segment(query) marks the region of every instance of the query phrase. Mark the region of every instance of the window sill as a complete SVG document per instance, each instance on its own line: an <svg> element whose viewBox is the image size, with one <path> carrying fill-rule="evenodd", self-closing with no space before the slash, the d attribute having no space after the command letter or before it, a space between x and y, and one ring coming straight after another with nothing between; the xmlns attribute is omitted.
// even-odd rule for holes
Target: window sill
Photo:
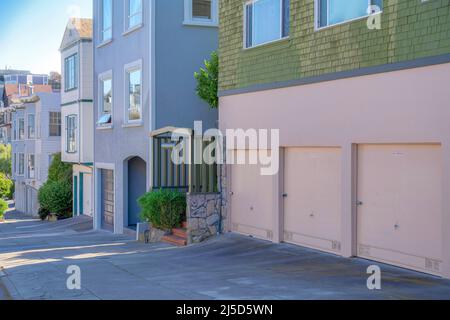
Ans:
<svg viewBox="0 0 450 320"><path fill-rule="evenodd" d="M205 27L209 27L218 28L219 25L218 22L212 21L203 21L189 20L185 20L183 23L184 26L188 26Z"/></svg>
<svg viewBox="0 0 450 320"><path fill-rule="evenodd" d="M113 125L109 125L107 126L97 126L96 129L99 130L111 130L113 129Z"/></svg>
<svg viewBox="0 0 450 320"><path fill-rule="evenodd" d="M106 46L111 43L112 43L113 39L109 39L109 40L104 41L98 45L97 46L98 49Z"/></svg>
<svg viewBox="0 0 450 320"><path fill-rule="evenodd" d="M316 22L315 31L320 31L343 25L355 22L361 20L365 20L373 16L375 16L383 13L383 11L382 11L359 17L347 20L337 23L321 27L318 27Z"/></svg>
<svg viewBox="0 0 450 320"><path fill-rule="evenodd" d="M142 28L143 27L143 23L139 24L128 29L124 32L123 31L122 36L126 36L133 33L134 32Z"/></svg>
<svg viewBox="0 0 450 320"><path fill-rule="evenodd" d="M250 50L264 47L279 44L277 43L288 42L290 39L290 37L288 36L279 39L264 43L260 44L250 47L244 47L243 50L246 51Z"/></svg>
<svg viewBox="0 0 450 320"><path fill-rule="evenodd" d="M132 123L126 123L122 125L122 128L132 128L141 127L143 126L143 122L141 120L140 122Z"/></svg>

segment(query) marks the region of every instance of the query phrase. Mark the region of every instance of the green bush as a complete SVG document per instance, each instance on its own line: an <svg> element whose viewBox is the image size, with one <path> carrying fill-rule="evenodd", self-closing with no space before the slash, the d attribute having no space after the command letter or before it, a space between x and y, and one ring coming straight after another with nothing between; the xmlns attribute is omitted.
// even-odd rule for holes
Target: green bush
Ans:
<svg viewBox="0 0 450 320"><path fill-rule="evenodd" d="M0 218L3 218L4 216L4 215L8 209L8 205L6 201L2 199L0 199Z"/></svg>
<svg viewBox="0 0 450 320"><path fill-rule="evenodd" d="M14 184L5 174L0 172L0 198L5 199L12 199L13 195L14 188Z"/></svg>
<svg viewBox="0 0 450 320"><path fill-rule="evenodd" d="M73 172L72 165L67 163L62 162L60 153L56 154L54 154L52 163L51 164L48 170L48 181L52 181L54 182L59 181L63 181L72 183Z"/></svg>
<svg viewBox="0 0 450 320"><path fill-rule="evenodd" d="M70 182L64 181L48 181L39 189L38 198L40 205L41 209L45 212L45 210L58 216L58 218L69 218L72 214L72 186Z"/></svg>
<svg viewBox="0 0 450 320"><path fill-rule="evenodd" d="M160 190L158 191L149 192L139 199L138 202L142 210L141 216L142 220L151 223L153 227L163 230L170 230L181 225L181 224L186 212L186 195L178 191Z"/></svg>

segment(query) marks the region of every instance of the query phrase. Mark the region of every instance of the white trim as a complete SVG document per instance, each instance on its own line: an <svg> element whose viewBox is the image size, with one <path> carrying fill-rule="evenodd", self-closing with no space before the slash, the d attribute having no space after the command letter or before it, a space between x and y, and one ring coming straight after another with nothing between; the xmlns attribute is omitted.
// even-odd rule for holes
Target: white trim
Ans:
<svg viewBox="0 0 450 320"><path fill-rule="evenodd" d="M192 12L193 12L192 1L194 0L184 0L184 18L183 25L199 26L212 27L218 27L219 23L219 0L211 0L211 19L197 18L193 17Z"/></svg>
<svg viewBox="0 0 450 320"><path fill-rule="evenodd" d="M18 160L17 163L17 174L15 174L19 177L25 177L25 153L23 152L18 152L17 155ZM24 158L23 165L23 173L20 173L20 155L23 155L23 160Z"/></svg>
<svg viewBox="0 0 450 320"><path fill-rule="evenodd" d="M108 129L112 129L114 121L114 104L115 100L114 95L114 87L113 70L109 70L107 71L102 73L98 75L98 88L97 97L99 102L98 105L98 117L95 121L95 125L97 129L102 129L106 128ZM112 99L111 110L111 124L109 125L105 125L101 126L97 124L97 123L100 118L100 117L104 115L103 110L103 85L102 83L107 80L111 80Z"/></svg>
<svg viewBox="0 0 450 320"><path fill-rule="evenodd" d="M144 79L143 72L143 61L144 60L140 59L133 62L124 65L124 82L123 80L124 86L124 125L137 124L143 124L143 90L144 86L143 79ZM140 97L140 120L129 120L129 74L135 71L140 71L141 92Z"/></svg>
<svg viewBox="0 0 450 320"><path fill-rule="evenodd" d="M353 22L364 19L368 19L370 17L383 13L383 8L378 12L367 14L363 16L357 17L332 24L328 24L328 20L330 15L329 7L330 9L329 1L331 0L327 0L327 25L321 27L320 24L320 6L319 1L321 0L315 0L314 3L314 10L315 16L314 27L315 31L319 31L337 26ZM366 0L368 1L368 5L367 9L369 9L372 5L372 0Z"/></svg>

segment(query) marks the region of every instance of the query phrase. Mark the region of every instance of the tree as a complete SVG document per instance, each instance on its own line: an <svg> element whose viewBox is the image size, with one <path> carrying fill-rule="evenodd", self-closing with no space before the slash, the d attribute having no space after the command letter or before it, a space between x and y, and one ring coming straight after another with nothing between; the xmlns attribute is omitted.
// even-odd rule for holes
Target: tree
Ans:
<svg viewBox="0 0 450 320"><path fill-rule="evenodd" d="M218 92L219 68L219 60L217 52L213 52L211 55L210 60L204 60L205 67L200 69L200 71L195 73L194 75L197 81L197 95L203 100L207 102L209 106L213 109L217 109L219 105Z"/></svg>
<svg viewBox="0 0 450 320"><path fill-rule="evenodd" d="M3 173L8 179L11 177L12 171L12 165L11 156L12 152L11 145L6 145L0 144L0 173Z"/></svg>
<svg viewBox="0 0 450 320"><path fill-rule="evenodd" d="M54 182L61 181L65 181L70 183L72 182L73 170L72 165L62 162L61 157L61 153L58 153L53 155L53 159L48 171L48 181Z"/></svg>
<svg viewBox="0 0 450 320"><path fill-rule="evenodd" d="M4 173L0 172L0 198L3 199L12 199L13 195L14 185L13 183Z"/></svg>

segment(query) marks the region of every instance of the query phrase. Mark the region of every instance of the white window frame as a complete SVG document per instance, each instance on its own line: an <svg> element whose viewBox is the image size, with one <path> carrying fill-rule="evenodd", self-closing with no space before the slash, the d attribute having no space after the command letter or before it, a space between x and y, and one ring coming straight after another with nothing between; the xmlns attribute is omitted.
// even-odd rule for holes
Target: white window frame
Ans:
<svg viewBox="0 0 450 320"><path fill-rule="evenodd" d="M28 179L35 179L36 177L36 158L35 154L28 154L27 159L27 175ZM33 157L33 175L31 175L30 164L30 158Z"/></svg>
<svg viewBox="0 0 450 320"><path fill-rule="evenodd" d="M244 28L243 37L243 48L246 49L250 49L258 47L277 42L289 39L290 35L285 36L283 37L284 16L283 7L283 0L279 0L280 4L280 37L277 39L258 44L257 45L247 46L247 7L248 5L256 3L260 1L261 0L250 0L246 2L245 2L243 6L243 24Z"/></svg>
<svg viewBox="0 0 450 320"><path fill-rule="evenodd" d="M18 121L18 133L17 140L20 141L24 141L25 139L25 119L23 118L19 118ZM21 137L21 134L21 123L23 123L23 133Z"/></svg>
<svg viewBox="0 0 450 320"><path fill-rule="evenodd" d="M99 18L100 16L99 23L99 43L100 43L98 47L100 47L112 42L113 38L114 26L113 27L114 15L114 2L115 1L111 0L112 4L111 9L111 27L107 29L103 29L104 21L104 13L103 9L105 0L100 0L98 10L99 10L98 15ZM107 39L104 36L105 32L110 30L111 32L111 37Z"/></svg>
<svg viewBox="0 0 450 320"><path fill-rule="evenodd" d="M36 139L36 118L35 114L27 114L27 139L30 140ZM31 122L30 121L30 117L33 117L33 136L30 136L30 126Z"/></svg>
<svg viewBox="0 0 450 320"><path fill-rule="evenodd" d="M77 131L78 129L78 116L75 114L70 114L65 117L65 129L66 140L65 138L66 148L65 152L69 154L73 154L77 153L78 147ZM74 148L73 150L69 149L70 144L69 141L69 134L70 130L73 130L74 142ZM69 119L74 119L73 123L74 127L73 128L69 128Z"/></svg>
<svg viewBox="0 0 450 320"><path fill-rule="evenodd" d="M24 177L25 175L25 154L23 153L18 153L18 162L17 175L21 177ZM21 169L21 156L23 157L23 161L22 165L23 165ZM22 168L22 173L21 171Z"/></svg>
<svg viewBox="0 0 450 320"><path fill-rule="evenodd" d="M128 64L124 66L124 126L130 125L134 126L138 126L142 125L144 120L143 115L143 87L144 89L143 82L143 64L142 59ZM137 120L129 120L129 105L130 104L129 99L129 75L131 72L141 70L141 92L140 99L141 115L141 119Z"/></svg>
<svg viewBox="0 0 450 320"><path fill-rule="evenodd" d="M207 19L197 18L193 17L193 9L192 0L184 0L184 20L183 24L186 25L202 26L211 27L218 27L219 23L219 0L211 0L211 19Z"/></svg>
<svg viewBox="0 0 450 320"><path fill-rule="evenodd" d="M49 111L48 114L48 136L51 138L57 138L62 136L62 113L59 111ZM59 135L52 135L52 133L50 129L53 126L59 126ZM54 114L59 115L59 123L52 123L52 119L51 115Z"/></svg>
<svg viewBox="0 0 450 320"><path fill-rule="evenodd" d="M314 23L315 31L319 31L325 29L360 20L370 18L368 17L373 16L379 14L383 13L383 7L379 12L371 13L367 13L366 15L346 20L333 24L328 24L324 26L320 26L320 0L315 0L314 8L315 14L315 21ZM329 1L331 0L327 0L327 19L329 19L329 7L330 9ZM368 4L367 8L369 8L372 4L372 0L367 0Z"/></svg>
<svg viewBox="0 0 450 320"><path fill-rule="evenodd" d="M17 153L13 153L12 157L13 156L12 162L13 160L13 169L12 171L13 175L17 175Z"/></svg>
<svg viewBox="0 0 450 320"><path fill-rule="evenodd" d="M114 86L113 71L111 70L106 71L106 72L99 74L98 79L98 102L99 100L98 107L98 116L96 120L96 125L97 129L111 129L113 128L114 116L114 105L115 101L114 90ZM103 103L104 99L103 92L103 82L107 80L111 80L112 95L111 114L111 122L110 124L100 125L98 122L102 116L106 115L103 111Z"/></svg>
<svg viewBox="0 0 450 320"><path fill-rule="evenodd" d="M126 35L131 33L134 31L139 29L143 27L144 23L144 17L143 13L146 11L144 11L145 3L147 3L143 0L139 0L141 1L141 11L135 14L135 16L139 14L141 18L141 22L139 24L132 26L130 26L130 17L131 19L130 12L130 0L124 0L124 14L125 12L124 21L124 31L123 35Z"/></svg>
<svg viewBox="0 0 450 320"><path fill-rule="evenodd" d="M79 66L78 59L79 61L78 52L69 56L64 59L64 92L69 92L78 89L79 85ZM74 64L73 65L73 74L70 71L69 65L68 63L70 59L73 59ZM69 75L73 75L73 82L73 86L69 86L70 82Z"/></svg>

